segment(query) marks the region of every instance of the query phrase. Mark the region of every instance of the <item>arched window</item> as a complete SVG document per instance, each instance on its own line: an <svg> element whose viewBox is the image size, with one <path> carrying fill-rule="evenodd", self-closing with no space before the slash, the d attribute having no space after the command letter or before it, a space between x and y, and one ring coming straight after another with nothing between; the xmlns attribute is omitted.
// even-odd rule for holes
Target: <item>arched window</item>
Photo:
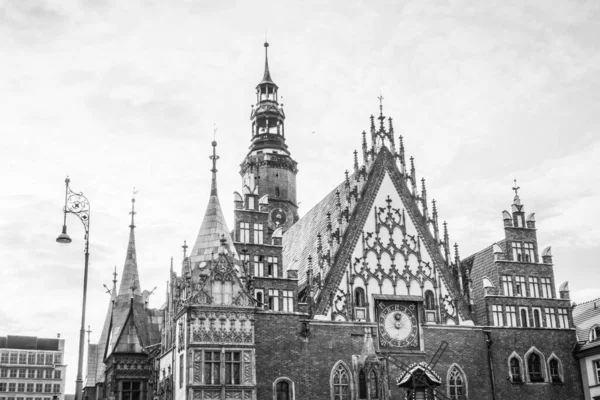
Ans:
<svg viewBox="0 0 600 400"><path fill-rule="evenodd" d="M295 396L294 389L294 385L293 381L286 377L280 377L275 380L273 384L273 400L294 400Z"/></svg>
<svg viewBox="0 0 600 400"><path fill-rule="evenodd" d="M431 290L427 290L425 293L425 309L428 310L434 310L435 308L434 294L433 293Z"/></svg>
<svg viewBox="0 0 600 400"><path fill-rule="evenodd" d="M359 374L358 381L359 379L359 399L366 399L367 397L367 384L365 375L363 371L361 370Z"/></svg>
<svg viewBox="0 0 600 400"><path fill-rule="evenodd" d="M537 353L533 352L527 358L527 363L529 378L529 382L544 382L544 378L542 372L542 365L540 357Z"/></svg>
<svg viewBox="0 0 600 400"><path fill-rule="evenodd" d="M359 287L355 289L354 294L354 305L358 307L364 307L365 305L365 293L363 288Z"/></svg>
<svg viewBox="0 0 600 400"><path fill-rule="evenodd" d="M467 400L467 391L465 375L458 365L454 364L450 368L448 372L447 379L447 385L448 395L451 400Z"/></svg>
<svg viewBox="0 0 600 400"><path fill-rule="evenodd" d="M521 382L523 381L522 376L521 367L519 359L514 356L510 359L509 363L510 367L510 377L512 382Z"/></svg>
<svg viewBox="0 0 600 400"><path fill-rule="evenodd" d="M528 319L527 310L525 309L521 309L520 312L521 322L521 326L523 327L527 327L528 325Z"/></svg>
<svg viewBox="0 0 600 400"><path fill-rule="evenodd" d="M351 379L350 375L349 370L346 366L341 360L333 366L332 373L330 378L330 382L331 400L348 400L352 399L351 394L352 389L351 384Z"/></svg>
<svg viewBox="0 0 600 400"><path fill-rule="evenodd" d="M372 399L379 399L379 391L378 378L376 373L374 370L370 372L369 377L369 398Z"/></svg>
<svg viewBox="0 0 600 400"><path fill-rule="evenodd" d="M533 316L534 326L537 327L541 327L541 319L540 310L538 309L534 309L533 312Z"/></svg>
<svg viewBox="0 0 600 400"><path fill-rule="evenodd" d="M557 356L553 353L549 358L548 364L550 377L550 381L554 383L562 383L563 379L562 366L560 361Z"/></svg>

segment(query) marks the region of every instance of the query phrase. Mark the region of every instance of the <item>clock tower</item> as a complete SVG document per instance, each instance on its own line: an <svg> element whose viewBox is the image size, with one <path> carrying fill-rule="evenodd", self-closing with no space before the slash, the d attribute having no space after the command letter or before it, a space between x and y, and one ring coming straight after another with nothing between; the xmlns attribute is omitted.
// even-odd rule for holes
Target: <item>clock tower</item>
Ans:
<svg viewBox="0 0 600 400"><path fill-rule="evenodd" d="M252 106L251 118L251 144L247 155L241 165L240 173L243 177L244 191L252 189L261 200L266 194L268 201L268 226L271 231L281 228L283 233L298 220L298 207L296 197L296 186L297 162L292 159L285 141L285 116L283 105L279 102L278 87L271 78L268 62L268 50L269 44L265 42L265 66L263 78L256 88L256 104Z"/></svg>

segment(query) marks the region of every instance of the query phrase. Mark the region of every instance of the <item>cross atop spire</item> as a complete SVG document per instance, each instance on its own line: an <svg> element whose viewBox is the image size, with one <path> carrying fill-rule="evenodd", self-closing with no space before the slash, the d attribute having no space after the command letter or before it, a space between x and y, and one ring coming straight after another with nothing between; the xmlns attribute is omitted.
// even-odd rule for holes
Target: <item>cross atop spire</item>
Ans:
<svg viewBox="0 0 600 400"><path fill-rule="evenodd" d="M377 118L379 119L383 122L384 118L382 108L382 101L384 98L380 91L380 96L376 97L379 99L380 105L380 116Z"/></svg>
<svg viewBox="0 0 600 400"><path fill-rule="evenodd" d="M518 196L518 190L521 188L517 186L517 182L515 177L514 182L514 186L512 188L513 191L515 191L515 196Z"/></svg>
<svg viewBox="0 0 600 400"><path fill-rule="evenodd" d="M217 195L217 181L216 174L217 172L216 163L219 158L219 157L216 153L216 149L217 143L214 139L212 143L213 149L213 154L209 157L212 161L212 170L211 168L212 176L211 191L211 195ZM215 129L215 134L216 132L216 127Z"/></svg>

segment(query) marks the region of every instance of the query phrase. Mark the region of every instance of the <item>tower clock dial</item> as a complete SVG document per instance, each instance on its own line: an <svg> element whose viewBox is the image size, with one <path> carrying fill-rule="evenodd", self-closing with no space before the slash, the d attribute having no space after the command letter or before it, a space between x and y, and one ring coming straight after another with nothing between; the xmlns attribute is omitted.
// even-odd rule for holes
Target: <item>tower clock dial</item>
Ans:
<svg viewBox="0 0 600 400"><path fill-rule="evenodd" d="M293 221L293 216L291 211L287 205L278 203L274 203L269 205L269 224L270 228L274 230L281 227L284 231L288 229Z"/></svg>
<svg viewBox="0 0 600 400"><path fill-rule="evenodd" d="M391 304L379 303L378 309L379 311L378 324L380 343L382 347L401 348L411 349L418 348L418 327L416 313L416 308L414 304Z"/></svg>

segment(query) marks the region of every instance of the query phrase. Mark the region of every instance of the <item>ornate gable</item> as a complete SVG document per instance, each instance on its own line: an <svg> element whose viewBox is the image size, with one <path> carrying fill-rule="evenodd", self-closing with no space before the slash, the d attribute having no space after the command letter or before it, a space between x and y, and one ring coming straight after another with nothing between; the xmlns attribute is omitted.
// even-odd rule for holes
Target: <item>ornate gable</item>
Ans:
<svg viewBox="0 0 600 400"><path fill-rule="evenodd" d="M430 215L424 181L420 193L417 187L413 161L408 173L404 160L404 149L401 136L399 150L395 150L391 125L387 132L382 126L377 132L371 119L372 143L369 149L363 132L363 166L359 167L357 153L355 151L354 173L341 184L284 235L284 256L287 263L297 263L301 286L308 302L315 301L314 314L332 318L353 319L354 286L366 288L366 303L371 295L417 296L423 301L426 290L434 293L433 301L440 309L435 321L458 324L462 321L471 320L469 308L463 295L467 290L460 285L457 263L451 260L447 230L440 239L435 201Z"/></svg>

